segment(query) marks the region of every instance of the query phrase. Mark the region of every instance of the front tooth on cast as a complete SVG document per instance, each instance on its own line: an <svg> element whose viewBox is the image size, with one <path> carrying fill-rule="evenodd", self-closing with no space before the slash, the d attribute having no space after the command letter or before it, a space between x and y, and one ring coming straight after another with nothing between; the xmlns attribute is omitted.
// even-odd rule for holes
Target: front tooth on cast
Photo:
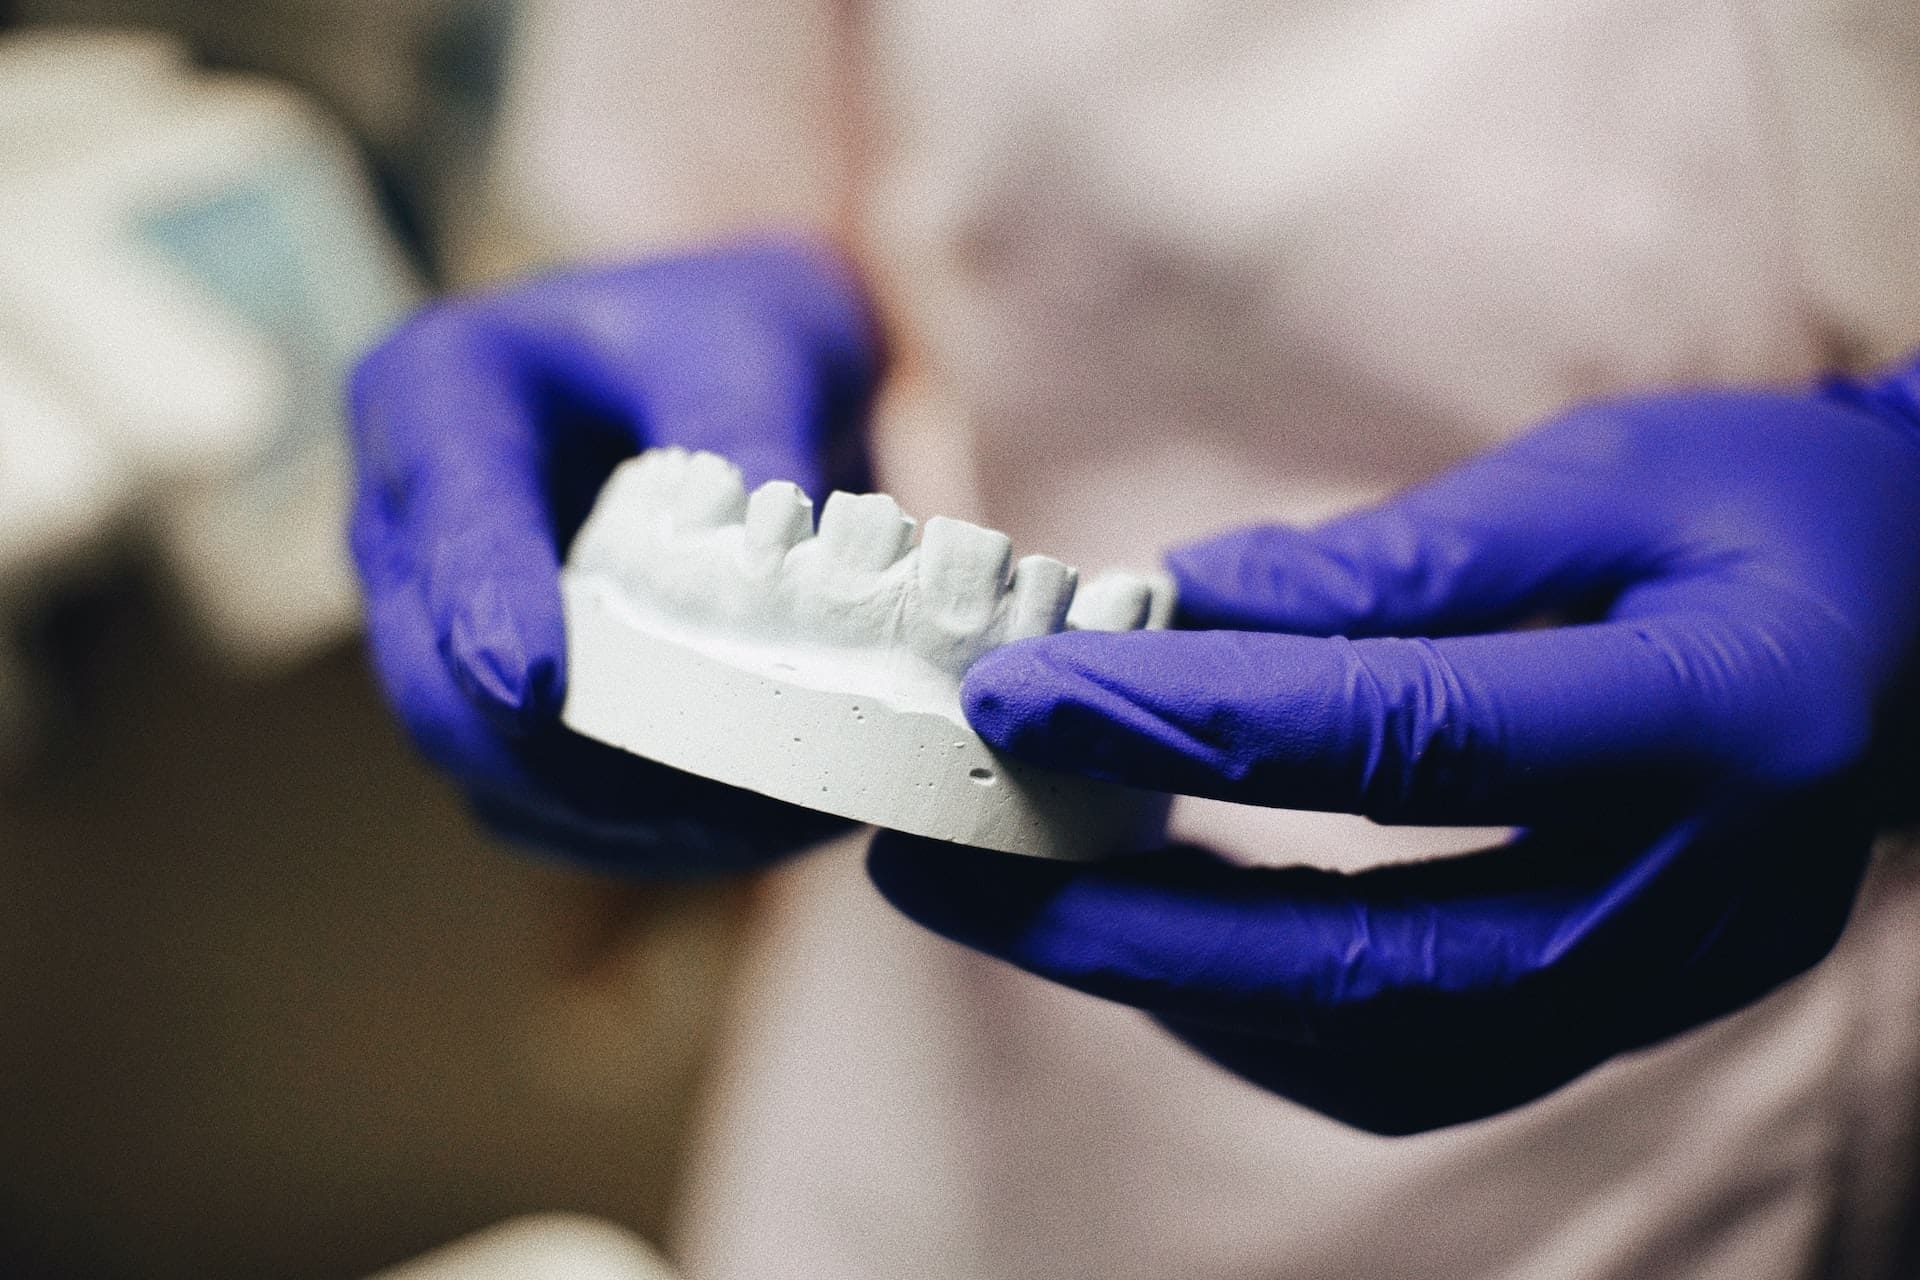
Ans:
<svg viewBox="0 0 1920 1280"><path fill-rule="evenodd" d="M1006 636L1010 640L1053 634L1065 626L1078 575L1075 569L1057 560L1042 555L1029 555L1020 560L1013 575Z"/></svg>
<svg viewBox="0 0 1920 1280"><path fill-rule="evenodd" d="M683 529L705 529L739 522L744 514L747 500L741 473L734 464L717 454L698 452L688 458L672 508L675 527Z"/></svg>
<svg viewBox="0 0 1920 1280"><path fill-rule="evenodd" d="M858 495L837 491L829 495L819 520L818 541L825 556L848 568L876 572L889 567L906 552L915 523L890 496L883 494Z"/></svg>
<svg viewBox="0 0 1920 1280"><path fill-rule="evenodd" d="M1162 630L1170 627L1177 607L1178 592L1176 579L1170 572L1158 571L1148 576L1150 598L1147 615L1141 629L1150 630Z"/></svg>
<svg viewBox="0 0 1920 1280"><path fill-rule="evenodd" d="M946 516L929 518L921 536L916 570L920 602L927 613L955 631L974 632L989 624L1007 583L1012 543L1005 534Z"/></svg>
<svg viewBox="0 0 1920 1280"><path fill-rule="evenodd" d="M763 484L748 498L745 517L744 548L750 556L769 556L782 554L813 534L812 502L798 486L789 481L775 480Z"/></svg>
<svg viewBox="0 0 1920 1280"><path fill-rule="evenodd" d="M1146 578L1134 573L1115 570L1092 580L1078 591L1069 610L1066 621L1069 629L1084 631L1126 631L1140 628L1149 616L1151 587Z"/></svg>

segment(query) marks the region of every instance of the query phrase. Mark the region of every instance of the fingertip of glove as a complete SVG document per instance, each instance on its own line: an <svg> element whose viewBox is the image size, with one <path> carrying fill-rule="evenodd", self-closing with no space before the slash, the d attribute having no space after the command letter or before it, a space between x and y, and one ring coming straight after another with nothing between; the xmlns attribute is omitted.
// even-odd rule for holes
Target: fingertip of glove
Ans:
<svg viewBox="0 0 1920 1280"><path fill-rule="evenodd" d="M1039 766L1127 781L1119 773L1142 723L1152 721L1158 713L1141 711L1142 690L1193 678L1182 670L1184 644L1192 639L1163 632L1109 632L1083 631L1019 641L988 654L971 668L961 690L962 707L972 728L993 748Z"/></svg>
<svg viewBox="0 0 1920 1280"><path fill-rule="evenodd" d="M519 736L559 714L561 670L557 653L544 652L528 644L523 631L496 598L483 593L483 600L456 611L447 635L447 658L457 685L495 729L512 736Z"/></svg>
<svg viewBox="0 0 1920 1280"><path fill-rule="evenodd" d="M1044 637L1007 644L982 656L968 671L961 688L962 707L970 726L989 744L1000 750L1014 751L1045 726L1053 706L1064 675L1052 651L1064 637Z"/></svg>
<svg viewBox="0 0 1920 1280"><path fill-rule="evenodd" d="M1094 694L1087 681L1098 683L1113 647L1139 637L1139 631L1064 631L1007 644L978 658L960 685L960 705L973 729L991 747L1043 763L1070 735L1064 709Z"/></svg>

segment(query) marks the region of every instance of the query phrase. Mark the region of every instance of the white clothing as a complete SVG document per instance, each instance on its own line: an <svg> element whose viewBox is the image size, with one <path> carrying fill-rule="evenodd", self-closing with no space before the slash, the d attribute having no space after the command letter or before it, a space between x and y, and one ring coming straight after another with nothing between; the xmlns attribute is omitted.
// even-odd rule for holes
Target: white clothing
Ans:
<svg viewBox="0 0 1920 1280"><path fill-rule="evenodd" d="M1920 15L1900 0L1554 0L1056 0L872 5L757 3L654 11L555 1L523 53L500 171L508 195L544 212L564 252L592 257L682 245L771 216L832 226L864 246L915 371L880 442L885 484L919 514L972 514L1082 566L1151 562L1162 545L1240 521L1313 518L1375 498L1592 396L1695 382L1798 381L1832 358L1883 357L1920 342ZM1812 974L1742 1014L1607 1066L1543 1101L1477 1125L1396 1141L1347 1130L1223 1073L1131 1011L1061 990L930 937L886 910L845 847L781 872L705 1146L683 1245L695 1277L918 1277L1771 1276L1886 1274L1910 1178L1920 1054L1920 884L1904 860L1884 859L1839 952ZM1350 866L1471 838L1384 830L1351 820L1194 804L1181 827L1247 858Z"/></svg>

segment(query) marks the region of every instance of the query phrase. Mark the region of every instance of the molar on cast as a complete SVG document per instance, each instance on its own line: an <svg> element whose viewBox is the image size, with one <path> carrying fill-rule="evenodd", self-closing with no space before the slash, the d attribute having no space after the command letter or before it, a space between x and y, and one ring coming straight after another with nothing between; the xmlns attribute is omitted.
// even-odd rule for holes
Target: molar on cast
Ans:
<svg viewBox="0 0 1920 1280"><path fill-rule="evenodd" d="M741 473L734 464L717 454L698 452L689 457L672 503L672 516L677 529L706 529L739 522L744 516L747 500Z"/></svg>
<svg viewBox="0 0 1920 1280"><path fill-rule="evenodd" d="M650 537L654 511L647 497L646 458L640 457L621 462L609 476L600 499L580 529L569 552L569 562L584 569L619 574L644 557Z"/></svg>
<svg viewBox="0 0 1920 1280"><path fill-rule="evenodd" d="M630 489L631 500L643 505L649 514L669 511L686 476L691 456L686 449L675 446L649 450L623 464L621 469L629 471L632 477Z"/></svg>

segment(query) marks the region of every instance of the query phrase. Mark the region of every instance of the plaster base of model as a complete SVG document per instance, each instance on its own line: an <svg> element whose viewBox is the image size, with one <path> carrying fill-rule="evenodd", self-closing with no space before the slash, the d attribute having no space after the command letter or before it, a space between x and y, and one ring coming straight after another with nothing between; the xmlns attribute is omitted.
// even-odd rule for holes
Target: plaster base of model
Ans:
<svg viewBox="0 0 1920 1280"><path fill-rule="evenodd" d="M884 495L833 495L814 534L810 503L792 486L773 481L748 500L732 467L711 456L657 449L616 472L577 541L562 580L568 639L568 696L562 719L575 730L667 765L812 809L925 837L1010 852L1074 860L1153 846L1163 835L1168 797L1024 765L994 753L965 723L957 692L968 665L999 643L1076 626L1130 629L1160 621L1171 606L1163 589L1136 575L1116 575L1075 594L1075 571L1041 556L1013 566L1005 535L955 521L931 520L918 546L910 545L914 524Z"/></svg>
<svg viewBox="0 0 1920 1280"><path fill-rule="evenodd" d="M569 694L564 720L577 731L664 764L815 810L923 836L1002 851L1075 859L1153 846L1163 833L1168 797L1027 767L994 753L971 731L940 714L892 708L877 696L825 689L734 665L633 626L605 584L573 579L565 587L569 642Z"/></svg>

